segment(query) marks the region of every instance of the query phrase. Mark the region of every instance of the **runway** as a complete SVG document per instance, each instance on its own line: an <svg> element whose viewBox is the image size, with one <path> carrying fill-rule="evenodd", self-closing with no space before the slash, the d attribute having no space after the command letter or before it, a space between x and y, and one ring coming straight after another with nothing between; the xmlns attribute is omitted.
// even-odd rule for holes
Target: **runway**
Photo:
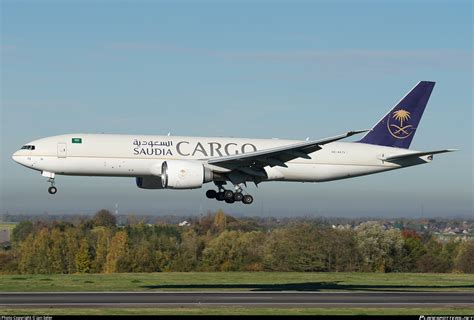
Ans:
<svg viewBox="0 0 474 320"><path fill-rule="evenodd" d="M69 292L15 293L0 293L0 306L17 307L95 307L99 306L116 307L148 307L221 306L266 307L291 307L295 306L310 307L409 307L447 306L474 307L474 292L227 292L204 292L79 292L75 293Z"/></svg>

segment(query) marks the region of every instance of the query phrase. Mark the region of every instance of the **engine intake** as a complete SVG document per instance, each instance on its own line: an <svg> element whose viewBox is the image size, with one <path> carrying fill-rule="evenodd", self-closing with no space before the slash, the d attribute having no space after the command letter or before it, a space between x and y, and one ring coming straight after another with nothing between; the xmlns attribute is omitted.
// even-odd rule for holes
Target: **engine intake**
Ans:
<svg viewBox="0 0 474 320"><path fill-rule="evenodd" d="M209 182L213 180L213 173L210 169L205 167L202 163L197 161L176 160L164 161L162 167L161 181L163 188L176 189L188 189L201 188L204 183Z"/></svg>
<svg viewBox="0 0 474 320"><path fill-rule="evenodd" d="M163 189L163 187L161 179L159 176L147 176L145 177L136 177L136 183L139 188L144 189Z"/></svg>

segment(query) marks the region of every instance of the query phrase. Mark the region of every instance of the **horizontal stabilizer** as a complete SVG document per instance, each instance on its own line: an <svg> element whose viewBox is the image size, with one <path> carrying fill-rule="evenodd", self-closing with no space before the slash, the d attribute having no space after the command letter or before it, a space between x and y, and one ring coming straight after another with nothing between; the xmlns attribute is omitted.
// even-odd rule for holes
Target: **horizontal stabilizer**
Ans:
<svg viewBox="0 0 474 320"><path fill-rule="evenodd" d="M457 151L457 149L445 149L443 150L427 151L419 152L415 152L398 155L382 157L380 157L380 160L387 161L392 161L405 159L412 158L417 158L423 156L444 153Z"/></svg>

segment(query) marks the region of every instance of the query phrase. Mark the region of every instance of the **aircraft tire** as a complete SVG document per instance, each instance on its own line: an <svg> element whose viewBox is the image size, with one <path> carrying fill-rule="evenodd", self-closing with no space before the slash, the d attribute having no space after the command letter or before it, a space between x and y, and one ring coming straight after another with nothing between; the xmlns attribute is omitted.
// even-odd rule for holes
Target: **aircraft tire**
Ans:
<svg viewBox="0 0 474 320"><path fill-rule="evenodd" d="M223 201L225 200L224 196L224 192L218 192L216 195L216 200L219 201Z"/></svg>
<svg viewBox="0 0 474 320"><path fill-rule="evenodd" d="M214 190L207 190L206 193L206 197L210 199L212 199L216 198L217 194L218 193Z"/></svg>
<svg viewBox="0 0 474 320"><path fill-rule="evenodd" d="M223 195L224 193L224 199L232 199L233 201L234 196L234 192L230 190L224 190Z"/></svg>
<svg viewBox="0 0 474 320"><path fill-rule="evenodd" d="M243 196L242 202L245 204L251 204L253 201L253 197L250 195L247 195Z"/></svg>
<svg viewBox="0 0 474 320"><path fill-rule="evenodd" d="M234 194L234 198L233 199L238 202L242 201L243 197L243 194L241 192L237 192Z"/></svg>
<svg viewBox="0 0 474 320"><path fill-rule="evenodd" d="M53 186L52 186L48 188L48 192L53 195L54 194L56 194L57 190L57 188Z"/></svg>

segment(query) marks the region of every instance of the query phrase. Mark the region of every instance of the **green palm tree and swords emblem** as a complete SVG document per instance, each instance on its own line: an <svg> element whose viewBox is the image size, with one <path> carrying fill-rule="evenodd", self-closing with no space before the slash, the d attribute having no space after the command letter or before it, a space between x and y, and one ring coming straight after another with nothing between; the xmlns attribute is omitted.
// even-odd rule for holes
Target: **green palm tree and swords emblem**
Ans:
<svg viewBox="0 0 474 320"><path fill-rule="evenodd" d="M400 124L401 125L391 124L389 122L389 130L392 135L397 138L405 138L409 136L412 132L409 132L408 129L414 127L411 125L404 125L404 122L407 122L411 117L410 112L409 112L405 110L401 109L396 111L392 114L392 118L399 122Z"/></svg>

